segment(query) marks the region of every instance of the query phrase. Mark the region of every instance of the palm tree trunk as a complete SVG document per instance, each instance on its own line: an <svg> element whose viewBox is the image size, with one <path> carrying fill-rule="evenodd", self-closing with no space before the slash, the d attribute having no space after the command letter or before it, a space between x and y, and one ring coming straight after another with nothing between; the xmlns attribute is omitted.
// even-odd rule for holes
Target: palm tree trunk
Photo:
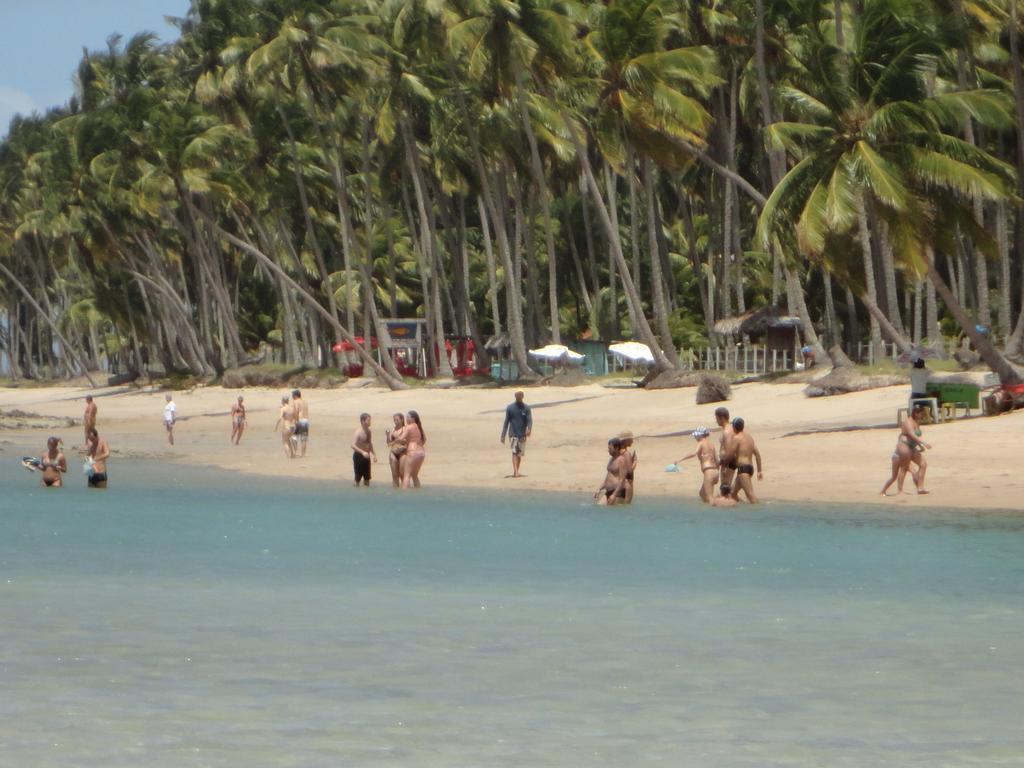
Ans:
<svg viewBox="0 0 1024 768"><path fill-rule="evenodd" d="M88 367L77 351L70 344L61 332L52 318L48 316L32 295L25 285L8 269L6 265L0 262L0 270L21 292L29 303L36 311L39 317L47 324L63 346L66 353L76 363L83 374L93 388L98 386L89 373Z"/></svg>
<svg viewBox="0 0 1024 768"><path fill-rule="evenodd" d="M965 333L982 359L999 377L1001 383L1006 384L1021 383L1023 377L1021 371L1012 364L1001 354L996 349L987 336L978 332L976 325L967 315L963 307L956 299L936 268L934 262L934 255L930 247L927 247L925 256L928 277L938 293Z"/></svg>
<svg viewBox="0 0 1024 768"><path fill-rule="evenodd" d="M665 298L661 267L661 262L656 230L654 177L653 163L647 156L642 159L642 169L644 189L647 205L647 220L652 302L655 318L661 338L664 343L666 356L673 367L680 368L680 363L671 332Z"/></svg>
<svg viewBox="0 0 1024 768"><path fill-rule="evenodd" d="M859 235L861 245L863 266L865 274L866 294L871 306L877 307L877 294L870 234L865 204L862 197L858 197L857 204ZM876 313L871 312L869 316L870 326L870 341L873 352L873 357L876 361L882 358L882 343L879 319Z"/></svg>
<svg viewBox="0 0 1024 768"><path fill-rule="evenodd" d="M502 332L502 327L498 294L497 278L495 261L489 223L485 204L481 196L477 196L478 211L484 244L488 279L488 302L491 307L493 331L496 336L500 336Z"/></svg>
<svg viewBox="0 0 1024 768"><path fill-rule="evenodd" d="M385 383L393 390L403 390L408 388L404 381L391 375L378 363L364 346L357 343L352 333L340 323L336 315L333 315L319 303L316 298L297 283L272 259L253 245L224 230L211 220L210 224L215 227L219 235L243 251L253 256L293 289L307 304L310 308L323 317L339 336L350 343L362 359L365 365L374 370L378 378Z"/></svg>
<svg viewBox="0 0 1024 768"><path fill-rule="evenodd" d="M578 160L582 167L585 179L607 236L612 253L620 271L628 300L634 307L641 339L649 346L655 359L655 366L660 370L670 369L672 365L662 349L642 310L642 303L633 283L610 216L593 173L588 156L575 126L566 114L564 106L558 105L563 124L567 126Z"/></svg>

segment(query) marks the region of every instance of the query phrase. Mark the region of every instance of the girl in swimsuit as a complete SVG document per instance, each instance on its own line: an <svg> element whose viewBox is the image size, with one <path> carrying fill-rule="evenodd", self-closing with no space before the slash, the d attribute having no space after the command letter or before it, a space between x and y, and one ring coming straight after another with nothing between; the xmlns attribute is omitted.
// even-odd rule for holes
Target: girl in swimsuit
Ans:
<svg viewBox="0 0 1024 768"><path fill-rule="evenodd" d="M402 462L402 483L404 488L420 488L419 471L425 459L425 436L419 416L416 411L409 411L406 417L405 426L391 435L393 439L404 440L406 444L406 450Z"/></svg>
<svg viewBox="0 0 1024 768"><path fill-rule="evenodd" d="M398 437L405 425L405 415L401 413L395 413L393 417L394 425L394 431L385 431L386 442L389 447L389 463L392 475L394 488L400 487L403 479L402 468L406 450L406 444Z"/></svg>
<svg viewBox="0 0 1024 768"><path fill-rule="evenodd" d="M891 456L891 475L881 490L881 495L886 496L889 488L895 483L897 484L897 494L902 493L906 473L910 473L918 494L929 493L924 488L924 480L927 463L922 451L932 447L920 439L922 433L916 418L927 408L923 403L916 403L911 412L901 424L897 444ZM920 467L918 472L914 472L911 466L912 462Z"/></svg>
<svg viewBox="0 0 1024 768"><path fill-rule="evenodd" d="M696 457L700 463L702 475L702 483L699 493L700 499L706 503L712 503L714 489L719 479L719 465L714 448L708 440L709 430L703 426L693 430L693 436L697 442L697 450L675 462L676 465L688 459Z"/></svg>
<svg viewBox="0 0 1024 768"><path fill-rule="evenodd" d="M232 407L231 411L232 421L232 428L231 441L236 445L238 445L244 431L246 423L246 414L243 396L238 396L237 401Z"/></svg>

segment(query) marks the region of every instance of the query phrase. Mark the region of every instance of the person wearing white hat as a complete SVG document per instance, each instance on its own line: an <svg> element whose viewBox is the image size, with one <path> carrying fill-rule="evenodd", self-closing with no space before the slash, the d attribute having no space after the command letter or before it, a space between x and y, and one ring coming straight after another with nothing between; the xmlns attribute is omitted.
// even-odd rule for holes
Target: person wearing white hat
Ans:
<svg viewBox="0 0 1024 768"><path fill-rule="evenodd" d="M702 475L702 483L699 493L700 499L706 503L712 503L714 490L719 477L719 469L715 449L708 439L710 432L705 426L694 429L692 434L697 443L697 447L694 452L683 457L675 462L676 465L688 459L696 457L700 464Z"/></svg>

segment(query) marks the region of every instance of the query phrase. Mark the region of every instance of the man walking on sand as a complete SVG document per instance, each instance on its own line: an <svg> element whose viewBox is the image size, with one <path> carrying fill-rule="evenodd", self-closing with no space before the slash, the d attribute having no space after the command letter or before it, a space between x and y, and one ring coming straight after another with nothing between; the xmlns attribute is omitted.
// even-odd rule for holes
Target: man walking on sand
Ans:
<svg viewBox="0 0 1024 768"><path fill-rule="evenodd" d="M356 488L362 483L369 488L371 477L371 461L376 463L377 459L372 442L371 415L363 412L360 416L360 425L354 434L352 445L353 453L353 464L355 483Z"/></svg>
<svg viewBox="0 0 1024 768"><path fill-rule="evenodd" d="M85 442L88 445L90 431L96 426L96 420L98 408L94 401L92 395L85 395L85 408L83 418Z"/></svg>
<svg viewBox="0 0 1024 768"><path fill-rule="evenodd" d="M166 402L163 413L163 420L168 439L170 445L174 445L174 437L173 432L176 420L176 406L170 393L165 395Z"/></svg>
<svg viewBox="0 0 1024 768"><path fill-rule="evenodd" d="M525 453L525 445L532 432L532 410L524 401L524 391L515 391L515 401L507 406L500 440L504 445L507 434L509 436L512 455L513 478L521 477L520 468L522 459Z"/></svg>
<svg viewBox="0 0 1024 768"><path fill-rule="evenodd" d="M758 503L753 488L754 463L756 462L757 478L763 481L762 462L761 456L752 437L744 431L745 425L743 418L738 417L733 420L732 425L735 435L732 441L732 449L737 469L731 495L733 499L738 499L741 490L746 494L747 500L751 503Z"/></svg>
<svg viewBox="0 0 1024 768"><path fill-rule="evenodd" d="M309 407L308 402L303 399L299 388L292 391L292 400L295 424L294 435L299 448L301 457L305 457L308 442L309 432Z"/></svg>

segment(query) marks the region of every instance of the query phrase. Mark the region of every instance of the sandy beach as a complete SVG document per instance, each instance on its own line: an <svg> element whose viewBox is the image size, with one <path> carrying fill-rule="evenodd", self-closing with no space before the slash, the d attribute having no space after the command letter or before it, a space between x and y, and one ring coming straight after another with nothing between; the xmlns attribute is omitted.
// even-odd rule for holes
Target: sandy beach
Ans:
<svg viewBox="0 0 1024 768"><path fill-rule="evenodd" d="M339 492L352 493L351 439L361 411L372 413L375 443L382 461L374 467L374 484L390 483L383 438L394 411L418 410L427 436L427 459L420 477L426 486L478 487L482 492L569 491L586 499L603 478L606 439L628 428L638 436L637 502L649 495L694 497L700 478L692 460L678 473L665 473L665 466L693 450L693 439L680 433L700 425L713 427L713 406L695 406L693 388L653 391L595 385L527 388L527 402L534 407L534 430L523 465L524 478L512 480L509 450L498 441L505 406L513 399L511 388L422 388L397 393L369 385L303 392L311 411L311 440L306 458L287 460L273 431L282 390L204 388L174 393L179 418L175 446L168 445L161 421L165 392L154 390L101 389L92 391L99 407L98 428L112 446L111 487L116 489L119 458L150 458L218 467L235 472L279 476L297 484L307 477L338 481ZM889 455L896 442L895 413L906 397L905 385L825 398L806 398L801 383L735 385L729 410L744 418L764 457L765 480L757 486L763 500L898 504L925 509L936 506L987 509L1019 509L1024 495L1024 477L1013 469L1011 459L992 460L1019 443L1023 414L971 418L924 427L924 439L934 446L928 454L927 496L916 496L908 479L908 494L882 499L877 493L889 473ZM83 442L80 421L88 388L58 387L0 389L0 410L31 412L47 419L0 426L0 451L6 461L41 453L49 433L60 435L75 471ZM231 405L239 394L244 395L249 415L246 434L238 447L229 444ZM242 476L230 476L225 482L245 482ZM76 419L76 427L64 426L66 418Z"/></svg>

